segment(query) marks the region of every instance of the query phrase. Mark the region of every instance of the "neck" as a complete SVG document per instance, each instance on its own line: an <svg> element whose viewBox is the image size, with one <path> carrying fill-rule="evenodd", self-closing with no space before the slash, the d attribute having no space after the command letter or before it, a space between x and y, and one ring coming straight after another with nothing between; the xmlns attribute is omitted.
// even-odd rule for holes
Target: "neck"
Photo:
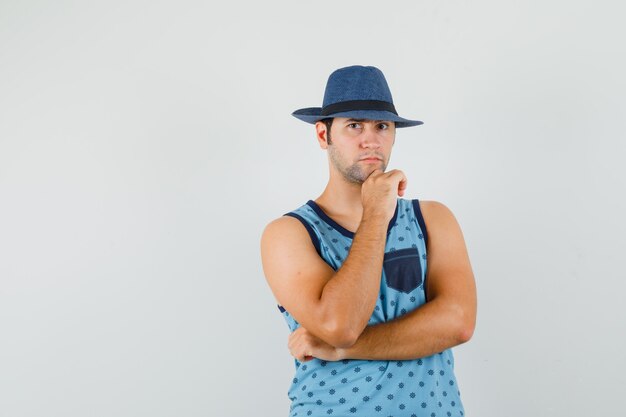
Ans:
<svg viewBox="0 0 626 417"><path fill-rule="evenodd" d="M360 220L362 216L363 209L362 205L361 192L362 184L354 183L349 182L339 175L335 175L331 174L329 181L322 194L318 197L316 201L319 205L324 207L329 212L349 217Z"/></svg>

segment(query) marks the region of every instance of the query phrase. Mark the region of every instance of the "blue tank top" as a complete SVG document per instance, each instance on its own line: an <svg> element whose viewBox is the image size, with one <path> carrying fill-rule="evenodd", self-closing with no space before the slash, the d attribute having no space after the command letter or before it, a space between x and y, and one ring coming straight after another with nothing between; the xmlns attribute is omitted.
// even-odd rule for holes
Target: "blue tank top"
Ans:
<svg viewBox="0 0 626 417"><path fill-rule="evenodd" d="M434 355L412 360L364 360L350 359L339 361L325 361L315 358L306 362L295 360L295 374L288 391L288 396L291 401L289 416L326 417L331 416L342 417L351 416L414 417L464 416L464 410L454 372L454 358L450 348ZM379 295L368 325L386 322L412 311L427 301L425 281L427 264L426 245L428 237L418 200L409 200L398 198L395 213L389 223ZM335 223L314 201L310 200L306 204L286 214L296 218L305 226L319 255L336 271L348 256L354 233ZM300 325L280 304L278 307L286 321L291 332Z"/></svg>

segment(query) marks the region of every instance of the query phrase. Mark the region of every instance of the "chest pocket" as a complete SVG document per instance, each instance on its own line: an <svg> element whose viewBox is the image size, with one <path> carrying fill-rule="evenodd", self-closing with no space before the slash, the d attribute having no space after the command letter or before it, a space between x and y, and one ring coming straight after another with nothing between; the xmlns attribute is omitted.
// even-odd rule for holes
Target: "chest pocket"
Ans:
<svg viewBox="0 0 626 417"><path fill-rule="evenodd" d="M408 293L417 288L422 282L422 273L419 253L417 248L412 247L385 253L383 263L383 268L386 278L387 286L401 292Z"/></svg>

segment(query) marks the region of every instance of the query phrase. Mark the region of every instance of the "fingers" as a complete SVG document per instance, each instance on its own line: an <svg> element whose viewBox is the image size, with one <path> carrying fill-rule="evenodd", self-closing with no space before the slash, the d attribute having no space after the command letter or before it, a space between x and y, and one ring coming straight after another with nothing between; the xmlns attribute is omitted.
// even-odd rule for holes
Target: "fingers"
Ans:
<svg viewBox="0 0 626 417"><path fill-rule="evenodd" d="M313 359L313 354L310 343L308 343L306 337L302 337L302 333L305 333L305 330L301 327L295 331L290 334L288 340L288 348L292 356L301 362L305 362L309 361Z"/></svg>
<svg viewBox="0 0 626 417"><path fill-rule="evenodd" d="M407 179L404 173L400 170L393 170L389 172L391 178L395 179L394 180L398 181L398 194L399 196L403 196L407 187L408 180Z"/></svg>
<svg viewBox="0 0 626 417"><path fill-rule="evenodd" d="M397 206L397 196L404 197L407 186L407 179L403 171L395 169L385 173L379 169L374 169L368 178L363 184L361 191L361 199L364 213L363 217L380 216L391 219Z"/></svg>
<svg viewBox="0 0 626 417"><path fill-rule="evenodd" d="M403 171L396 169L390 171L386 173L388 174L390 178L393 177L399 182L404 181L408 180L407 179Z"/></svg>
<svg viewBox="0 0 626 417"><path fill-rule="evenodd" d="M290 349L290 351L291 355L299 361L302 362L306 362L313 359L313 353L309 351L308 352L300 348L295 348L297 349Z"/></svg>
<svg viewBox="0 0 626 417"><path fill-rule="evenodd" d="M402 197L406 191L408 181L403 171L395 169L384 173L390 180L397 181L398 186L397 191L398 195ZM378 169L372 172L378 171L383 172Z"/></svg>
<svg viewBox="0 0 626 417"><path fill-rule="evenodd" d="M398 195L402 197L404 194L407 187L407 182L408 182L406 178L405 178L401 180L398 187Z"/></svg>
<svg viewBox="0 0 626 417"><path fill-rule="evenodd" d="M368 176L368 178L374 178L381 175L386 174L379 168L375 168Z"/></svg>
<svg viewBox="0 0 626 417"><path fill-rule="evenodd" d="M292 356L301 362L305 361L306 353L299 337L301 332L300 328L290 334L288 340L288 348Z"/></svg>

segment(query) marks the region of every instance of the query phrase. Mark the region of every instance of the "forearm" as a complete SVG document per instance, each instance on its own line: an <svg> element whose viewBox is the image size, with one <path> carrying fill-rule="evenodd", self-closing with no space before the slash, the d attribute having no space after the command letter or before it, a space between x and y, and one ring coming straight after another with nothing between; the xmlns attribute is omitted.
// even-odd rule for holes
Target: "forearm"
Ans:
<svg viewBox="0 0 626 417"><path fill-rule="evenodd" d="M340 349L339 356L345 359L390 360L409 360L429 356L467 341L462 310L442 298L433 300L410 312L389 322L367 326L357 340L355 344L350 347Z"/></svg>
<svg viewBox="0 0 626 417"><path fill-rule="evenodd" d="M354 341L366 326L374 309L380 288L380 283L386 239L387 223L384 218L376 217L364 218L355 234L348 256L337 272L328 282L323 289L320 302L323 307L324 314L339 332L343 332L349 335L346 339Z"/></svg>

